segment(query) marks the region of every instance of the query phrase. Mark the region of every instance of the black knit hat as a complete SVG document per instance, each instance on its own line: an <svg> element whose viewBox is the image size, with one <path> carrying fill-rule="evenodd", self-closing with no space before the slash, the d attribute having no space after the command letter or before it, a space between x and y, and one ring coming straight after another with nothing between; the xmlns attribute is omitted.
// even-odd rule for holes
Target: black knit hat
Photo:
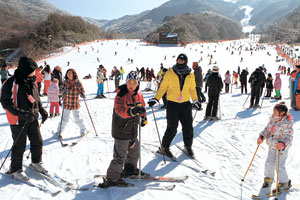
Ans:
<svg viewBox="0 0 300 200"><path fill-rule="evenodd" d="M298 65L294 66L298 69L300 69L300 65Z"/></svg>
<svg viewBox="0 0 300 200"><path fill-rule="evenodd" d="M27 78L29 74L30 74L38 68L38 65L37 64L33 59L25 57L21 57L19 60L18 65L18 70L19 74L23 77L21 78Z"/></svg>
<svg viewBox="0 0 300 200"><path fill-rule="evenodd" d="M179 59L181 59L185 61L185 65L186 64L188 63L188 59L186 54L180 53L182 54L179 54L176 60L177 61Z"/></svg>

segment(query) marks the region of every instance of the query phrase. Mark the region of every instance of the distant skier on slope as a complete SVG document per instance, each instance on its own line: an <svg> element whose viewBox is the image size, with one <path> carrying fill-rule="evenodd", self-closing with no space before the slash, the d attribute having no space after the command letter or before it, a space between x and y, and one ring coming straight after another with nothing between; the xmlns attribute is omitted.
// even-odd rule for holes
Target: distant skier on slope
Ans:
<svg viewBox="0 0 300 200"><path fill-rule="evenodd" d="M274 178L274 172L277 167L278 152L280 153L279 168L279 180L278 191L283 191L281 190L287 189L291 186L291 182L288 177L287 170L286 172L285 164L288 154L288 149L291 147L293 138L293 117L289 112L288 114L288 109L284 102L275 105L274 110L273 108L273 113L268 124L264 130L260 133L257 140L257 144L262 144L263 140L265 140L269 147L267 160L265 164L264 179L263 188L270 187L273 182Z"/></svg>
<svg viewBox="0 0 300 200"><path fill-rule="evenodd" d="M114 145L113 159L110 164L107 170L106 178L102 179L105 181L97 186L104 188L112 186L126 186L128 185L123 178L133 175L139 175L139 169L137 168L137 164L139 157L139 150L140 142L137 138L138 134L139 118L141 115L141 126L144 127L147 123L145 104L142 93L138 92L139 90L139 78L136 72L132 71L127 75L126 84L121 85L117 90L117 95L114 102L114 105L112 121L112 136L115 142ZM145 173L141 171L141 176L151 176Z"/></svg>
<svg viewBox="0 0 300 200"><path fill-rule="evenodd" d="M30 148L32 164L32 167L38 171L43 172L48 172L42 165L42 152L43 140L40 131L40 126L38 121L39 113L42 115L42 124L48 119L48 112L43 107L39 95L38 89L35 83L36 79L34 75L35 71L38 67L35 61L30 58L22 57L19 60L18 67L15 71L13 76L6 81L2 88L1 103L6 112L8 120L10 124L13 139L15 144L12 149L11 158L11 163L10 168L7 174L11 174L15 179L23 180L27 178L22 169L23 155L26 148L26 141L28 136L30 143Z"/></svg>

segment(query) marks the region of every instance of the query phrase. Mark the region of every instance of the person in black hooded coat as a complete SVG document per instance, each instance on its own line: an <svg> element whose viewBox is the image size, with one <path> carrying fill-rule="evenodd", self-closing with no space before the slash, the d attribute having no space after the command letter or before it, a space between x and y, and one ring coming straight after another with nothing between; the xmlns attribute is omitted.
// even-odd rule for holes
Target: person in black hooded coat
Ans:
<svg viewBox="0 0 300 200"><path fill-rule="evenodd" d="M26 141L28 136L30 143L31 160L34 165L42 163L42 150L43 142L38 121L39 113L42 115L42 124L46 121L48 114L46 110L42 106L37 86L36 87L34 72L38 67L35 61L27 57L23 57L19 59L18 67L15 71L13 76L6 81L2 88L1 103L3 108L5 109L12 133L12 137L14 141L14 145L11 152L11 163L9 171L6 173L13 174L11 175L21 177L23 156L26 148Z"/></svg>

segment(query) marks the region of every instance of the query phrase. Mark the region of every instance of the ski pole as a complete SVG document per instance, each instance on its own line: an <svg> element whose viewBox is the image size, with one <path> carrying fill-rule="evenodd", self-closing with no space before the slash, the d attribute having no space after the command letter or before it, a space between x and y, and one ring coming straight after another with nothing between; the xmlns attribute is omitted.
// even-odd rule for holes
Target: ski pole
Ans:
<svg viewBox="0 0 300 200"><path fill-rule="evenodd" d="M280 150L276 151L278 152L278 159L277 174L276 189L276 196L275 200L277 200L278 191L278 187L279 173L279 169L280 155Z"/></svg>
<svg viewBox="0 0 300 200"><path fill-rule="evenodd" d="M243 105L243 109L244 107L244 106L246 103L251 93L249 93L248 96L245 101Z"/></svg>
<svg viewBox="0 0 300 200"><path fill-rule="evenodd" d="M241 181L245 181L244 180L250 168L250 166L251 166L253 161L255 157L257 152L260 145L259 143L258 145L252 159L245 174L243 178L242 177Z"/></svg>
<svg viewBox="0 0 300 200"><path fill-rule="evenodd" d="M195 118L198 110L197 109L193 117L193 122Z"/></svg>
<svg viewBox="0 0 300 200"><path fill-rule="evenodd" d="M94 129L96 136L98 136L97 132L95 127L91 116L85 99L84 97L83 99L88 112L90 119Z"/></svg>
<svg viewBox="0 0 300 200"><path fill-rule="evenodd" d="M141 116L139 115L138 119L139 117L139 145L140 143L139 148L139 182L141 179ZM138 105L143 106L141 104Z"/></svg>
<svg viewBox="0 0 300 200"><path fill-rule="evenodd" d="M160 137L158 128L155 116L153 109L153 107L151 107L152 109L152 111L155 123L157 131L160 144L160 148L162 149L162 143ZM164 163L166 164L166 162L164 154L162 154L163 156Z"/></svg>
<svg viewBox="0 0 300 200"><path fill-rule="evenodd" d="M21 129L18 136L17 137L14 141L13 144L5 158L0 168L0 170L1 170L8 157L11 152L13 147L14 147L21 135L25 127L28 123L26 122L22 128Z"/></svg>
<svg viewBox="0 0 300 200"><path fill-rule="evenodd" d="M261 110L263 102L265 94L267 90L268 89L265 89L262 99L261 105L260 108Z"/></svg>

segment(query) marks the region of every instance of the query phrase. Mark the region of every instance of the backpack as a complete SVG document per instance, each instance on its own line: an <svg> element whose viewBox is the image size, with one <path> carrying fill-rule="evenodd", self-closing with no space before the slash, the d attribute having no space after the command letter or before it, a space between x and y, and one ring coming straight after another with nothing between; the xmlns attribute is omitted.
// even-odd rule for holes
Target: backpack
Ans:
<svg viewBox="0 0 300 200"><path fill-rule="evenodd" d="M256 84L258 84L259 80L259 74L255 72L253 73L252 73L250 77L250 81L251 85Z"/></svg>

